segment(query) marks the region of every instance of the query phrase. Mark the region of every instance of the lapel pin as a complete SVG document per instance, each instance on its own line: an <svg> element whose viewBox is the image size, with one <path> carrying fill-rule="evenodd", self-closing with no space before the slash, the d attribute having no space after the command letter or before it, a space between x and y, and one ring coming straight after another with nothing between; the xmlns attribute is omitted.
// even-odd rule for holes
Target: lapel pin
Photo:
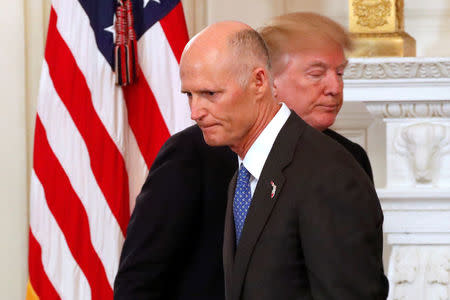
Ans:
<svg viewBox="0 0 450 300"><path fill-rule="evenodd" d="M275 194L276 190L276 186L272 180L270 183L272 187L271 196L271 198L273 198Z"/></svg>

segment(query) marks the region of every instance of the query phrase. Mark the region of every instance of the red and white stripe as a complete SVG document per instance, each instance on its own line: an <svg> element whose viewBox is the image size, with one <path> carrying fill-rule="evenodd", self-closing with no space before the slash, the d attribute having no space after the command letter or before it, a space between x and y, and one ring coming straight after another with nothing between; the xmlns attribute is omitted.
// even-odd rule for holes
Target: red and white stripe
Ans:
<svg viewBox="0 0 450 300"><path fill-rule="evenodd" d="M62 299L91 299L91 292L88 281L70 252L66 240L50 210L47 204L44 192L44 188L34 172L32 171L30 192L33 194L33 200L30 204L30 211L33 212L30 216L30 235L32 234L35 240L30 242L30 253L34 253L32 245L38 244L37 246L41 248L42 253L41 255L42 261L39 261L40 257L36 257L30 262L42 264L43 270L50 281L42 287L47 294L51 289L50 283ZM71 269L71 273L66 271ZM45 296L41 298L47 299Z"/></svg>
<svg viewBox="0 0 450 300"><path fill-rule="evenodd" d="M97 49L95 37L87 16L77 0L53 0L44 61L42 71L37 111L33 170L31 178L30 213L30 243L29 260L30 282L36 296L42 299L112 299L112 288L127 225L134 203L151 165L160 147L169 136L191 124L187 100L180 92L180 83L178 75L180 54L187 38L181 4L144 34L138 42L140 65L140 79L137 84L122 88L115 86L115 76L109 64Z"/></svg>

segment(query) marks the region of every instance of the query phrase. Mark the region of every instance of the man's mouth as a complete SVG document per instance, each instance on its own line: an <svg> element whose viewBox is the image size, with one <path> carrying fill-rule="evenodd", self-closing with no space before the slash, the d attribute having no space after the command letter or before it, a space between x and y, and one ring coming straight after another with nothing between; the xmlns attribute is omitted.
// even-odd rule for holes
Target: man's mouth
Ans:
<svg viewBox="0 0 450 300"><path fill-rule="evenodd" d="M330 104L324 105L326 104L322 104L320 105L316 105L319 107L323 110L331 112L333 112L337 110L338 106L337 104Z"/></svg>
<svg viewBox="0 0 450 300"><path fill-rule="evenodd" d="M211 129L219 124L199 124L200 129L203 130L207 130Z"/></svg>

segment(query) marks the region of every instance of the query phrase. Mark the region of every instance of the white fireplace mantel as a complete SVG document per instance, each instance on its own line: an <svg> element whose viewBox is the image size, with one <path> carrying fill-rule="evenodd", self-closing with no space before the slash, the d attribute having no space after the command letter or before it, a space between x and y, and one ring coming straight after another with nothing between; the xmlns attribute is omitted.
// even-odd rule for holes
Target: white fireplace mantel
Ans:
<svg viewBox="0 0 450 300"><path fill-rule="evenodd" d="M344 76L345 82L344 94L346 102L377 102L382 101L392 102L415 101L450 101L450 58L409 58L351 58L347 67Z"/></svg>
<svg viewBox="0 0 450 300"><path fill-rule="evenodd" d="M385 158L386 186L376 188L385 216L384 228L387 243L392 249L389 259L388 276L390 283L389 299L427 300L450 299L450 58L355 58L350 60L344 76L345 83L344 94L346 102L363 102L373 118L384 121L385 127Z"/></svg>

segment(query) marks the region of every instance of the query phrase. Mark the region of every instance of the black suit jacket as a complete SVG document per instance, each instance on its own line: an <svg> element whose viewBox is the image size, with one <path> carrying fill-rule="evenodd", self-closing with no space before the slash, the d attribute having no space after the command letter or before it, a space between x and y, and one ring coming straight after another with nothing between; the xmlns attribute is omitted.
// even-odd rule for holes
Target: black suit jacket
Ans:
<svg viewBox="0 0 450 300"><path fill-rule="evenodd" d="M335 299L350 300L387 299L388 283L383 271L382 260L382 228L383 216L375 190L369 178L351 155L340 145L309 126L293 113L280 132L269 154L256 187L237 250L235 246L235 234L232 209L236 174L230 184L225 225L224 248L224 263L226 294L228 300L319 299L328 300ZM272 182L276 185L275 195L271 198Z"/></svg>
<svg viewBox="0 0 450 300"><path fill-rule="evenodd" d="M358 144L353 142L345 137L334 131L330 129L326 129L323 133L336 141L344 147L351 154L364 170L373 183L373 175L371 165L369 159L365 150Z"/></svg>
<svg viewBox="0 0 450 300"><path fill-rule="evenodd" d="M222 254L223 231L228 183L237 167L237 156L226 147L213 148L206 145L200 129L196 126L192 126L170 138L161 149L152 167L136 203L127 231L127 235L121 255L119 270L114 283L114 299L156 299L167 300L174 299L219 300L224 299L224 294Z"/></svg>

